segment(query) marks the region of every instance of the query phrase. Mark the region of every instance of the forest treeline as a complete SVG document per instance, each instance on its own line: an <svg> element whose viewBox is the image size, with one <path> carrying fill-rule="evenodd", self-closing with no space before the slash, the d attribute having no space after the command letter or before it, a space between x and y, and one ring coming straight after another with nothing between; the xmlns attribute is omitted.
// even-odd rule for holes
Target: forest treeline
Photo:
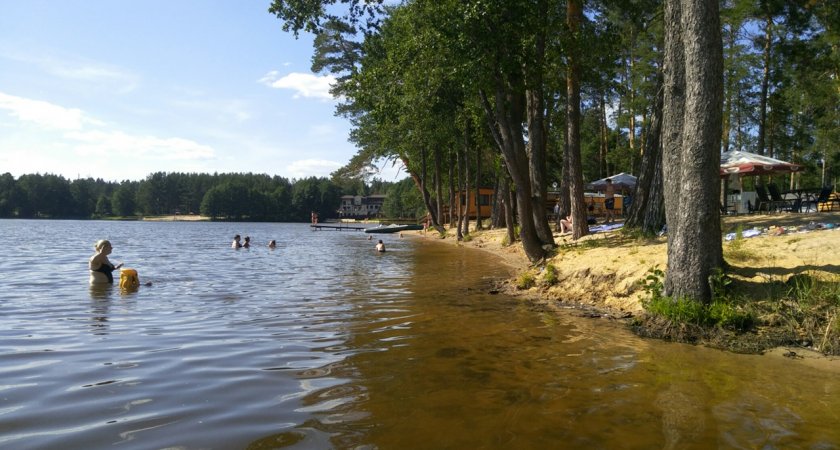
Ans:
<svg viewBox="0 0 840 450"><path fill-rule="evenodd" d="M157 172L140 181L109 182L102 179L80 178L69 180L59 175L45 174L27 174L15 179L9 172L0 176L0 218L29 218L78 219L186 214L200 214L216 220L278 221L283 222L309 221L311 212L316 211L321 218L337 218L341 195L366 195L380 193L388 195L382 211L387 217L416 218L423 214L423 207L410 179L394 183L377 180L364 184L358 181L334 181L327 178L310 177L291 181L283 177L254 174L206 174Z"/></svg>
<svg viewBox="0 0 840 450"><path fill-rule="evenodd" d="M400 161L414 180L435 228L456 227L459 238L470 231L466 214L455 194L491 178L495 183L510 242L520 241L531 262L540 262L555 244L545 210L548 189L559 191L563 211L573 216L574 239L587 234L584 182L623 171L640 175L626 226L653 234L667 222L669 233L669 269L665 283L666 294L709 300L709 276L724 267L721 254L719 161L722 150L744 150L804 164L803 173L774 181L789 187L815 187L834 183L840 172L840 8L828 0L412 0L402 2L341 0L299 1L273 0L268 12L277 16L287 32L315 34L312 71L334 75L333 95L341 101L336 112L351 121L358 152L339 173L347 177L364 177L371 163L382 158Z"/></svg>

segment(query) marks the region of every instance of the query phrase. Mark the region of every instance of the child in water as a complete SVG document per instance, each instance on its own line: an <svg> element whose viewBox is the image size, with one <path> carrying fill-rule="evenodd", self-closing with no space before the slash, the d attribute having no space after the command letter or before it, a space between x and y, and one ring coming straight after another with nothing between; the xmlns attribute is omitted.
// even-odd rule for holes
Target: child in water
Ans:
<svg viewBox="0 0 840 450"><path fill-rule="evenodd" d="M383 241L380 239L376 245L376 251L379 252L385 252L385 247Z"/></svg>

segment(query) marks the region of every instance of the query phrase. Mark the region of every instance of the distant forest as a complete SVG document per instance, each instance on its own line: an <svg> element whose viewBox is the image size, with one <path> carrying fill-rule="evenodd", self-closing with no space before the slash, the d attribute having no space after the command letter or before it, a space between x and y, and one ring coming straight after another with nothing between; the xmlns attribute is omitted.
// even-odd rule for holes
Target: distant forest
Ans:
<svg viewBox="0 0 840 450"><path fill-rule="evenodd" d="M26 174L16 179L10 173L0 174L0 218L94 219L99 218L126 218L180 214L201 214L214 220L299 222L309 220L313 210L323 219L336 218L342 195L354 195L387 194L388 198L383 206L384 216L395 218L416 218L423 214L423 203L410 178L394 183L375 179L367 184L360 181L344 181L312 177L295 180L261 174L209 174L157 172L140 181L109 182L102 179L84 178L69 180L59 175L45 174Z"/></svg>

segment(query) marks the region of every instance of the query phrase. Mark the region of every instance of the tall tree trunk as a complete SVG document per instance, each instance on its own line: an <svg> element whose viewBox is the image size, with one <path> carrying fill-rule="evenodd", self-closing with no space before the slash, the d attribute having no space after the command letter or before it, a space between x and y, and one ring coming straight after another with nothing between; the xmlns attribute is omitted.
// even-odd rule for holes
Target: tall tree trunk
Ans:
<svg viewBox="0 0 840 450"><path fill-rule="evenodd" d="M545 252L533 221L529 167L524 141L524 130L522 126L524 117L524 104L523 94L517 92L513 89L507 89L506 84L500 73L496 73L496 85L493 105L488 99L485 92L481 91L482 103L488 118L495 122L491 127L491 132L497 145L500 149L508 171L515 186L516 204L520 226L520 237L522 241L524 252L531 262L537 262L544 258Z"/></svg>
<svg viewBox="0 0 840 450"><path fill-rule="evenodd" d="M422 198L430 217L432 226L439 231L443 231L441 224L437 206L434 204L426 185L428 175L427 173L426 152L425 148L421 148L420 152L421 166L421 172L419 175L409 169L409 174L415 183L421 193ZM405 167L410 167L408 158L404 156L401 158Z"/></svg>
<svg viewBox="0 0 840 450"><path fill-rule="evenodd" d="M503 224L504 216L504 204L507 193L504 189L502 178L504 178L496 173L494 187L493 203L492 205L490 217L490 229L498 229L505 225Z"/></svg>
<svg viewBox="0 0 840 450"><path fill-rule="evenodd" d="M463 148L460 148L457 152L456 156L457 164L457 185L458 185L456 202L457 206L456 238L460 242L463 238L462 227L461 227L464 215L463 211L464 207L462 199L464 194L463 177L464 172L463 161Z"/></svg>
<svg viewBox="0 0 840 450"><path fill-rule="evenodd" d="M515 224L516 225L514 210L516 210L516 196L512 188L509 174L505 174L503 181L504 198L505 200L504 215L508 240L511 245L516 242Z"/></svg>
<svg viewBox="0 0 840 450"><path fill-rule="evenodd" d="M719 194L720 135L722 110L722 48L717 0L665 0L665 35L663 133L664 171L666 218L668 227L668 268L665 281L665 294L674 298L687 298L706 302L711 299L710 277L723 266L720 225Z"/></svg>
<svg viewBox="0 0 840 450"><path fill-rule="evenodd" d="M635 130L636 126L635 119L635 89L634 76L635 62L633 50L635 44L636 36L635 29L631 29L631 37L628 61L628 79L629 97L628 114L629 118L628 123L628 140L630 151L630 155L634 155L636 147L635 144Z"/></svg>
<svg viewBox="0 0 840 450"><path fill-rule="evenodd" d="M448 174L449 178L449 201L448 205L449 219L449 226L451 229L454 225L454 216L456 196L455 182L454 171L455 162L455 158L454 154L455 150L450 149L448 153L449 155Z"/></svg>
<svg viewBox="0 0 840 450"><path fill-rule="evenodd" d="M439 146L435 146L433 151L434 159L434 168L435 174L434 179L435 187L435 200L437 211L437 216L441 218L443 201L442 194L442 161L441 150Z"/></svg>
<svg viewBox="0 0 840 450"><path fill-rule="evenodd" d="M476 231L483 230L482 223L480 195L481 183L481 146L475 146L476 161L475 180L475 196L474 196L476 212L476 223L475 227Z"/></svg>
<svg viewBox="0 0 840 450"><path fill-rule="evenodd" d="M564 133L565 137L562 152L562 175L559 194L561 206L560 207L560 214L564 216L568 215L571 210L571 172L569 162L571 158L569 154L568 135L569 130L568 125L564 127Z"/></svg>
<svg viewBox="0 0 840 450"><path fill-rule="evenodd" d="M464 165L463 180L463 192L464 204L463 213L464 217L462 222L463 226L463 230L462 235L465 236L469 235L470 209L469 201L470 187L470 148L471 146L469 136L467 133L465 145L463 152L463 161Z"/></svg>
<svg viewBox="0 0 840 450"><path fill-rule="evenodd" d="M656 96L652 113L645 135L642 161L632 203L624 227L641 229L643 233L650 235L659 232L665 223L665 216L662 179L662 148L661 144L663 97L664 91L661 74L657 82Z"/></svg>
<svg viewBox="0 0 840 450"><path fill-rule="evenodd" d="M573 43L569 52L567 75L567 117L569 156L571 209L573 234L573 239L577 239L588 234L587 213L583 195L584 189L582 173L580 130L580 105L581 101L580 86L580 51L581 46L579 28L583 18L582 5L582 0L568 0L567 7L567 22Z"/></svg>
<svg viewBox="0 0 840 450"><path fill-rule="evenodd" d="M606 100L605 96L602 92L599 97L600 108L599 119L600 130L599 137L599 160L598 162L599 178L603 178L609 175L607 172L607 157L609 145L609 127L606 112Z"/></svg>
<svg viewBox="0 0 840 450"><path fill-rule="evenodd" d="M764 65L760 91L759 122L757 141L757 153L761 155L765 155L765 142L767 111L767 102L769 89L771 54L772 28L773 25L772 16L767 10L765 20L765 30L763 56L763 61Z"/></svg>
<svg viewBox="0 0 840 450"><path fill-rule="evenodd" d="M545 52L545 32L541 31L536 37L535 48L535 60L534 67L530 67L530 88L526 90L526 102L528 125L528 138L527 149L529 165L530 179L532 187L532 209L533 219L539 238L543 244L554 245L553 235L547 219L547 208L546 157L547 137L545 117L545 102L544 81L543 77ZM545 1L539 1L539 8L543 11L547 6ZM541 18L545 16L544 10ZM540 29L545 30L544 26Z"/></svg>

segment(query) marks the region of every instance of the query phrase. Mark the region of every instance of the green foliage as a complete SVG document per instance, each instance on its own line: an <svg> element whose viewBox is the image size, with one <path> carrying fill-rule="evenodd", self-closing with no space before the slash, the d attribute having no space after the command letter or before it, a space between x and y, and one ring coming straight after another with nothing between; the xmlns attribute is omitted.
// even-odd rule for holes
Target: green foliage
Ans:
<svg viewBox="0 0 840 450"><path fill-rule="evenodd" d="M55 175L23 175L17 180L9 174L0 175L0 217L33 218L82 218L115 216L128 217L138 215L203 214L216 219L263 221L309 221L311 211L317 211L322 219L336 217L342 191L337 184L325 178L312 177L292 182L282 177L252 174L193 174L157 172L140 181L106 182L100 179L78 179L70 181Z"/></svg>
<svg viewBox="0 0 840 450"><path fill-rule="evenodd" d="M557 268L552 264L548 263L545 267L542 279L543 284L547 286L551 286L555 285L559 281Z"/></svg>
<svg viewBox="0 0 840 450"><path fill-rule="evenodd" d="M678 323L692 324L707 327L718 327L740 331L749 330L757 322L754 313L736 305L734 299L725 295L725 290L731 281L720 271L712 277L711 281L714 295L712 302L707 304L690 299L680 298L676 299L663 295L665 273L657 268L653 268L641 283L643 289L649 296L643 300L643 306L649 314L663 317Z"/></svg>
<svg viewBox="0 0 840 450"><path fill-rule="evenodd" d="M515 283L516 288L521 290L525 290L530 288L534 286L536 281L534 274L530 271L524 271L516 278Z"/></svg>
<svg viewBox="0 0 840 450"><path fill-rule="evenodd" d="M415 219L424 215L426 211L421 195L411 178L406 178L393 184L388 188L387 195L382 207L383 214L389 218L408 218Z"/></svg>

